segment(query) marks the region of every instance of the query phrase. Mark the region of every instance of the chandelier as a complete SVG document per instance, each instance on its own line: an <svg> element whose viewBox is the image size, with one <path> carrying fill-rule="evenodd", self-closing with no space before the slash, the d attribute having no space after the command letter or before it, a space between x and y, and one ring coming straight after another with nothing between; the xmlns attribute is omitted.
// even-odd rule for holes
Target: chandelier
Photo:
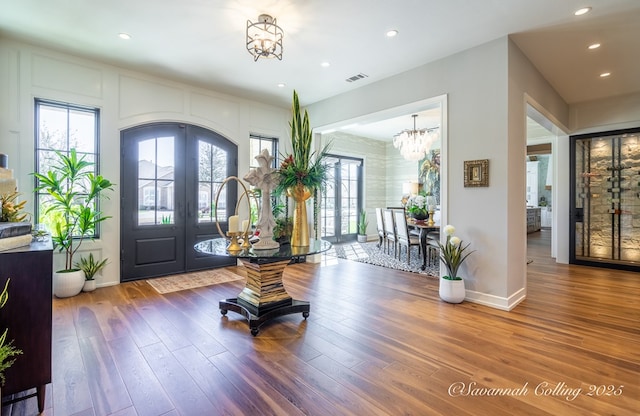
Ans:
<svg viewBox="0 0 640 416"><path fill-rule="evenodd" d="M282 61L282 48L283 30L277 24L276 19L266 14L261 14L258 18L258 22L254 23L247 21L246 38L246 48L253 57L255 62L261 57L266 58L276 58Z"/></svg>
<svg viewBox="0 0 640 416"><path fill-rule="evenodd" d="M394 136L393 140L393 144L400 152L404 159L411 161L418 161L426 157L426 155L432 144L439 138L436 132L437 128L427 129L416 129L416 119L419 115L413 114L414 126L412 130L406 129Z"/></svg>

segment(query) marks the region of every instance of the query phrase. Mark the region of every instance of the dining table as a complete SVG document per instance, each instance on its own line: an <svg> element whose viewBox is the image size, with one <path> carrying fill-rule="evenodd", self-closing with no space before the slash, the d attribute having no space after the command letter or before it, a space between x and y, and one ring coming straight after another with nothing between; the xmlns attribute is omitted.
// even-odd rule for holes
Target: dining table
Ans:
<svg viewBox="0 0 640 416"><path fill-rule="evenodd" d="M429 232L435 231L439 231L440 225L435 223L431 224L426 220L416 220L410 217L407 221L407 226L411 229L413 229L419 232L419 238L423 261L421 268L421 270L425 270L427 266L428 252L428 239L427 237Z"/></svg>

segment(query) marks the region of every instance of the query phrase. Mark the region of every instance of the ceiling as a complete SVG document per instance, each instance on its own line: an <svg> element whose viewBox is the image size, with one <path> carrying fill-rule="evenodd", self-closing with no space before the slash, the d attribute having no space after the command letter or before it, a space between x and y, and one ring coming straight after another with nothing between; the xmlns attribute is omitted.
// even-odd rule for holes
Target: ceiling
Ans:
<svg viewBox="0 0 640 416"><path fill-rule="evenodd" d="M388 1L376 0L112 0L108 1L34 0L0 0L0 35L76 55L184 82L240 97L288 108L293 88L298 91L302 106L314 103L507 35L511 37L568 104L640 91L640 0L417 0ZM254 22L261 13L271 14L284 31L283 60L254 60L245 47L246 20ZM586 5L593 7L590 13L577 17L572 12ZM351 83L345 80L357 74L366 74L365 78ZM594 51L587 50L587 45L598 41L602 46ZM395 38L387 38L384 34L391 29L399 30ZM118 38L120 32L131 34L130 41ZM606 80L598 77L604 70L612 73ZM413 125L408 114L405 126L393 133ZM320 66L325 61L331 64L327 67Z"/></svg>

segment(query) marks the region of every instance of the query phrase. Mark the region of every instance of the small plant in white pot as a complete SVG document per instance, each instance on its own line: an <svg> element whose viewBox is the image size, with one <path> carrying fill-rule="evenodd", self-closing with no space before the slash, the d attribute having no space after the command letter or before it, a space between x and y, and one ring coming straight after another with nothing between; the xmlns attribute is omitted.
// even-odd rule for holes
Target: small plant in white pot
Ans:
<svg viewBox="0 0 640 416"><path fill-rule="evenodd" d="M58 160L46 174L33 173L39 183L35 190L47 192L49 198L44 209L44 215L51 214L53 224L49 224L54 245L61 252L65 251L65 268L54 273L54 294L58 297L76 296L82 290L85 280L84 273L79 269L74 267L73 257L85 238L89 238L94 234L99 223L111 217L104 216L98 208L98 202L102 192L108 190L113 192L113 184L100 175L94 175L91 167L95 164L86 160L84 156L78 157L75 149L71 149L68 155L60 152L56 152Z"/></svg>
<svg viewBox="0 0 640 416"><path fill-rule="evenodd" d="M440 277L439 294L442 300L451 303L461 303L464 299L466 295L464 280L457 274L460 266L467 257L475 251L464 252L468 249L470 243L463 245L462 240L454 235L455 231L455 227L451 225L446 225L443 230L446 236L446 242L443 244L437 240L433 244L439 248L439 253L440 259L444 264L448 274Z"/></svg>
<svg viewBox="0 0 640 416"><path fill-rule="evenodd" d="M88 257L81 257L80 261L75 264L75 267L81 269L84 273L85 277L85 281L82 290L85 292L89 292L95 290L96 286L95 275L107 265L107 259L103 259L102 261L96 261L92 253L90 253Z"/></svg>
<svg viewBox="0 0 640 416"><path fill-rule="evenodd" d="M357 241L361 243L366 243L367 239L367 232L368 222L366 214L366 210L362 209L359 215L357 229L358 229L357 236Z"/></svg>

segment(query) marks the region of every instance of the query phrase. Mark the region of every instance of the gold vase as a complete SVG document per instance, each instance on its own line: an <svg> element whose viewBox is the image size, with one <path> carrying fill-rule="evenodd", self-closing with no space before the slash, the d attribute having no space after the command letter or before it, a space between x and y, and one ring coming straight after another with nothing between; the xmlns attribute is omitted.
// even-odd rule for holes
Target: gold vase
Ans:
<svg viewBox="0 0 640 416"><path fill-rule="evenodd" d="M309 229L307 218L306 200L311 197L311 191L303 185L299 184L294 187L289 189L287 193L294 201L295 205L293 219L293 226L291 240L291 246L298 247L308 247L310 242Z"/></svg>

